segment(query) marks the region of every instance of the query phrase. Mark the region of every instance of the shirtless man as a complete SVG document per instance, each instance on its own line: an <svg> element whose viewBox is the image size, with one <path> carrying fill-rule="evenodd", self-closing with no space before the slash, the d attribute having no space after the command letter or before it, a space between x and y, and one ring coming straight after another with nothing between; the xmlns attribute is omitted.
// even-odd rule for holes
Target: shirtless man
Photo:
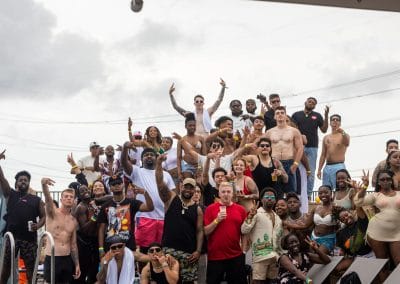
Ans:
<svg viewBox="0 0 400 284"><path fill-rule="evenodd" d="M45 197L46 215L46 230L51 233L54 239L55 251L55 283L68 283L72 282L72 277L75 279L79 278L81 273L80 270L79 259L76 235L78 224L75 218L71 215L71 211L75 197L75 193L73 189L66 189L62 191L60 201L61 207L57 209L49 192L49 186L53 186L55 182L48 178L42 178L41 182L43 193ZM44 264L44 275L46 283L50 283L51 279L51 249L50 242L48 241L45 248L46 256Z"/></svg>
<svg viewBox="0 0 400 284"><path fill-rule="evenodd" d="M284 193L292 192L296 192L297 187L296 184L296 172L303 153L303 146L301 134L297 129L288 125L286 118L287 116L285 107L280 106L275 109L275 114L274 118L277 122L277 126L270 129L265 133L265 137L269 138L272 143L272 157L278 160L280 160L284 168L288 175L289 179L287 184L283 185L282 189Z"/></svg>
<svg viewBox="0 0 400 284"><path fill-rule="evenodd" d="M196 130L196 121L195 117L193 113L187 113L185 121L185 127L187 131L187 135L181 138L189 143L192 147L194 151L195 151L199 154L206 155L206 145L204 139L204 137L199 135L195 134ZM183 153L182 143L178 141L177 148L177 158L178 172L178 176L181 181L187 177L192 177L196 174L197 168L197 160L193 159L192 156ZM189 171L192 175L186 176Z"/></svg>
<svg viewBox="0 0 400 284"><path fill-rule="evenodd" d="M328 185L332 187L330 188L335 188L336 184L336 172L341 169L345 169L345 154L350 142L350 137L341 127L341 115L335 114L330 117L330 124L332 129L332 133L327 135L323 139L323 145L318 168L317 177L321 180L321 172L326 160L326 164L323 171L323 185Z"/></svg>
<svg viewBox="0 0 400 284"><path fill-rule="evenodd" d="M205 140L207 145L211 145L212 141L213 141L217 138L223 139L224 145L223 155L227 155L231 154L235 151L236 147L236 142L233 131L233 119L227 116L221 116L216 120L215 125L216 126L218 130L210 134Z"/></svg>
<svg viewBox="0 0 400 284"><path fill-rule="evenodd" d="M204 111L204 97L201 95L196 95L194 98L195 111L194 112L196 119L196 134L204 136L204 137L208 135L212 127L211 121L211 117L216 111L220 105L223 99L226 87L226 84L224 80L220 79L220 84L222 87L218 98L214 104L210 107ZM177 105L176 101L173 95L175 88L174 84L172 84L169 90L170 99L173 107L177 112L183 116L185 116L188 111Z"/></svg>

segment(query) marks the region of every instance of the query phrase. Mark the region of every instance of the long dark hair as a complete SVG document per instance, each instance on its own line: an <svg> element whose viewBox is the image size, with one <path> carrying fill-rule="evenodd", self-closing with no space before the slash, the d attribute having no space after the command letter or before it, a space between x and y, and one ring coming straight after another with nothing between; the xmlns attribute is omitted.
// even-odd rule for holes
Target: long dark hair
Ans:
<svg viewBox="0 0 400 284"><path fill-rule="evenodd" d="M162 136L160 130L155 126L150 126L146 129L145 133L147 138L147 142L151 142L149 132L151 128L155 128L157 130L157 134L156 141L159 145L160 144L162 143Z"/></svg>
<svg viewBox="0 0 400 284"><path fill-rule="evenodd" d="M391 170L390 159L393 154L398 153L400 152L399 150L395 151L391 151L388 155L386 160L385 169L387 170Z"/></svg>

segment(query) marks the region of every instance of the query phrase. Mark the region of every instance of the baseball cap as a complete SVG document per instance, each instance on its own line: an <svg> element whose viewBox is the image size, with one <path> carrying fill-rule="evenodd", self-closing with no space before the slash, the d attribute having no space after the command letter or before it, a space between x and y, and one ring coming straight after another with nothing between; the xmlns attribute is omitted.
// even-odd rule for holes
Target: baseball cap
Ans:
<svg viewBox="0 0 400 284"><path fill-rule="evenodd" d="M183 185L189 184L193 186L194 187L196 187L196 181L192 178L185 178L183 181Z"/></svg>
<svg viewBox="0 0 400 284"><path fill-rule="evenodd" d="M90 149L94 147L100 147L100 146L97 142L93 141L95 142L91 142L89 146Z"/></svg>
<svg viewBox="0 0 400 284"><path fill-rule="evenodd" d="M142 135L141 131L134 131L133 134L133 136L142 136Z"/></svg>

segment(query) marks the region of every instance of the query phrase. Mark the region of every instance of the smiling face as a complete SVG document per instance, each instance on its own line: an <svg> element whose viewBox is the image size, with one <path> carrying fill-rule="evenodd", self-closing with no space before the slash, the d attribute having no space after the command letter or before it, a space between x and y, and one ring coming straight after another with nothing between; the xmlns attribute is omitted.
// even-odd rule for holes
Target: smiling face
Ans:
<svg viewBox="0 0 400 284"><path fill-rule="evenodd" d="M339 218L340 222L344 223L347 226L349 226L354 223L354 218L352 214L349 211L345 210L344 210L339 213Z"/></svg>
<svg viewBox="0 0 400 284"><path fill-rule="evenodd" d="M168 138L163 138L162 141L161 146L165 151L169 151L167 150L171 149L172 145L172 141Z"/></svg>
<svg viewBox="0 0 400 284"><path fill-rule="evenodd" d="M257 108L256 103L253 99L250 99L246 101L246 111L249 113L254 114L254 113L256 109Z"/></svg>
<svg viewBox="0 0 400 284"><path fill-rule="evenodd" d="M192 120L191 120L187 122L185 126L187 130L187 134L189 135L193 135L196 131L196 121Z"/></svg>
<svg viewBox="0 0 400 284"><path fill-rule="evenodd" d="M114 155L114 149L112 145L108 145L105 149L105 152L104 152L107 157L113 157Z"/></svg>
<svg viewBox="0 0 400 284"><path fill-rule="evenodd" d="M264 120L260 118L256 118L253 123L253 126L254 130L262 130L265 124L264 125Z"/></svg>
<svg viewBox="0 0 400 284"><path fill-rule="evenodd" d="M243 174L244 171L246 167L245 161L241 159L237 159L239 160L235 160L233 167L235 173L238 174Z"/></svg>
<svg viewBox="0 0 400 284"><path fill-rule="evenodd" d="M330 189L328 187L322 186L321 186L318 191L318 196L320 200L324 203L328 203L330 202L332 197L332 193Z"/></svg>
<svg viewBox="0 0 400 284"><path fill-rule="evenodd" d="M286 240L286 246L290 254L296 254L300 252L300 242L297 236L293 235L289 235L285 240Z"/></svg>
<svg viewBox="0 0 400 284"><path fill-rule="evenodd" d="M399 168L400 166L400 151L393 151L390 153L389 162L390 166L394 168Z"/></svg>
<svg viewBox="0 0 400 284"><path fill-rule="evenodd" d="M82 184L79 188L79 196L81 200L86 200L90 199L90 191L87 186L83 185Z"/></svg>
<svg viewBox="0 0 400 284"><path fill-rule="evenodd" d="M100 196L105 195L105 188L102 182L98 181L95 181L93 185L93 194L96 196Z"/></svg>
<svg viewBox="0 0 400 284"><path fill-rule="evenodd" d="M202 195L201 190L199 186L196 186L195 191L194 189L194 193L192 197L192 201L196 203L197 205L200 202L201 198Z"/></svg>
<svg viewBox="0 0 400 284"><path fill-rule="evenodd" d="M275 211L278 216L282 218L283 218L287 215L288 211L288 207L287 204L285 200L281 199L282 200L278 200L275 207Z"/></svg>
<svg viewBox="0 0 400 284"><path fill-rule="evenodd" d="M181 188L181 194L182 198L188 200L192 199L193 196L195 191L195 187L191 184L183 184Z"/></svg>
<svg viewBox="0 0 400 284"><path fill-rule="evenodd" d="M148 133L149 137L155 139L153 138L157 138L158 134L158 132L157 128L153 127L150 127L148 131Z"/></svg>
<svg viewBox="0 0 400 284"><path fill-rule="evenodd" d="M338 172L336 175L336 185L337 189L342 190L340 189L345 189L347 188L347 184L346 182L349 178L349 176L344 172Z"/></svg>

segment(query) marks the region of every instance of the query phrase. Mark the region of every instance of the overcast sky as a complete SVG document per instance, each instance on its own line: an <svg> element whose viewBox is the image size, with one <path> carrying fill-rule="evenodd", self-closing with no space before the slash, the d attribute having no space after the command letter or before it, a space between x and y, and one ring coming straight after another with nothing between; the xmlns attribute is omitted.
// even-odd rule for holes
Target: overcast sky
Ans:
<svg viewBox="0 0 400 284"><path fill-rule="evenodd" d="M279 93L290 114L301 109L307 96L315 96L319 101L316 110L322 113L326 104L331 105L331 113L340 113L343 118L342 127L352 136L346 163L352 175L359 176L362 168L373 168L377 162L385 158L385 141L390 138L400 138L399 114L400 92L400 38L398 34L400 18L398 13L382 12L237 0L208 0L198 1L176 0L145 0L142 12L132 13L129 0L85 0L3 0L0 12L0 63L0 147L7 149L7 160L0 163L11 185L18 170L26 169L32 173L32 187L40 190L40 177L45 176L53 177L57 183L55 189L61 190L74 179L66 162L67 153L73 152L76 159L88 154L89 142L96 141L102 145L121 144L128 139L127 118L131 116L134 123L133 129L144 131L146 127L153 124L159 127L164 135L169 135L174 130L184 133L183 120L173 109L169 102L168 88L175 81L177 103L188 110L193 108L193 96L200 93L205 96L207 106L214 102L220 90L219 77L224 78L228 87L224 101L214 118L228 113L229 100L253 98L259 93Z"/></svg>

